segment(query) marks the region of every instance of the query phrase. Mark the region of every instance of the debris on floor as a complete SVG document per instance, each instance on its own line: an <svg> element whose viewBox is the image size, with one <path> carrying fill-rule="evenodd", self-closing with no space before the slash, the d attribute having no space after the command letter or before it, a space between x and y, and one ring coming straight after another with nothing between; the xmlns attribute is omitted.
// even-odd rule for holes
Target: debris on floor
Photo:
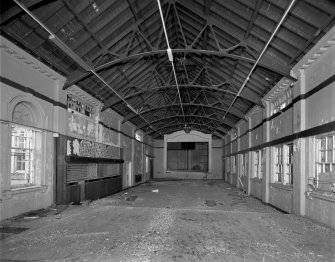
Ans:
<svg viewBox="0 0 335 262"><path fill-rule="evenodd" d="M212 207L216 206L216 202L212 200L206 200L206 205L210 207Z"/></svg>
<svg viewBox="0 0 335 262"><path fill-rule="evenodd" d="M28 220L29 219L36 219L40 217L38 216L26 216L22 219Z"/></svg>
<svg viewBox="0 0 335 262"><path fill-rule="evenodd" d="M56 215L61 213L68 208L68 205L58 205L54 214L52 215Z"/></svg>
<svg viewBox="0 0 335 262"><path fill-rule="evenodd" d="M152 190L152 192L157 193L159 192L159 189L156 189Z"/></svg>
<svg viewBox="0 0 335 262"><path fill-rule="evenodd" d="M19 227L15 227L9 226L11 227L0 227L0 240L5 238L13 234L18 234L28 229L28 228Z"/></svg>
<svg viewBox="0 0 335 262"><path fill-rule="evenodd" d="M135 195L131 195L133 196L126 197L125 200L128 201L135 201L138 197Z"/></svg>
<svg viewBox="0 0 335 262"><path fill-rule="evenodd" d="M294 262L307 261L319 262L326 261L333 261L335 232L305 218L283 213L232 187L229 191L227 184L219 181L210 189L206 181L192 181L168 182L155 182L152 188L143 185L130 189L127 193L123 192L93 201L90 205L73 206L67 205L50 208L51 215L34 220L23 220L27 213L18 220L9 220L2 223L3 231L0 230L1 261L52 261L204 261L271 261L290 261ZM14 226L29 229L21 234L15 232ZM61 208L65 211L60 215L52 216L55 212ZM152 189L159 189L159 194L151 194ZM41 211L28 216L40 216Z"/></svg>

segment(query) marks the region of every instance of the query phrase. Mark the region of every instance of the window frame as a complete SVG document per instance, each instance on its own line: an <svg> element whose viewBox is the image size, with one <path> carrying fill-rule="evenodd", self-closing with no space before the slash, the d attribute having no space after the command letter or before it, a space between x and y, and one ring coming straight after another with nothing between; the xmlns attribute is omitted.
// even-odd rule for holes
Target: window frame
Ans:
<svg viewBox="0 0 335 262"><path fill-rule="evenodd" d="M273 164L274 162L274 182L279 183L283 183L283 177L284 173L283 168L283 145L278 145L274 147L274 159Z"/></svg>
<svg viewBox="0 0 335 262"><path fill-rule="evenodd" d="M335 172L335 133L329 133L318 136L317 136L315 140L316 152L315 162L316 168L316 177L318 180L318 175L321 173ZM329 147L329 143L328 139L331 137L332 139L332 147L331 149L327 148ZM322 147L322 139L325 139L325 147L323 150ZM331 158L332 158L329 162L329 153L331 153ZM329 165L329 169L327 171L326 166ZM322 153L324 153L324 157L322 157ZM324 158L324 161L322 161L322 158ZM320 168L321 165L321 170Z"/></svg>
<svg viewBox="0 0 335 262"><path fill-rule="evenodd" d="M285 162L286 170L284 170L284 181L288 184L293 185L293 148L293 143L290 143L285 145L286 153L285 151L286 157Z"/></svg>
<svg viewBox="0 0 335 262"><path fill-rule="evenodd" d="M170 171L193 172L203 172L207 173L209 170L209 142L167 142L166 152L167 170ZM194 162L192 161L192 157L195 151L199 159L199 165L194 166ZM182 148L182 143L194 143L194 149ZM174 143L179 143L180 149L177 145L177 148L170 148L169 143L173 144ZM178 156L174 161L175 157L170 156ZM174 168L170 166L178 166Z"/></svg>
<svg viewBox="0 0 335 262"><path fill-rule="evenodd" d="M248 174L249 161L247 160L249 160L248 157L248 153L243 153L245 154L241 154L241 176L247 176Z"/></svg>
<svg viewBox="0 0 335 262"><path fill-rule="evenodd" d="M323 192L334 193L335 184L331 177L335 175L335 132L329 132L315 137L314 142L315 153L314 162L315 167L314 169L314 173L312 178L315 189L314 190ZM320 174L328 175L330 180L324 180L320 179ZM332 148L330 149L328 148L329 144L328 138L332 136ZM325 137L325 147L326 148L322 149L322 141ZM332 157L331 161L329 161L329 152L331 152ZM322 161L322 152L324 152L324 161ZM326 170L326 165L329 165L329 170ZM327 188L328 183L330 187Z"/></svg>
<svg viewBox="0 0 335 262"><path fill-rule="evenodd" d="M37 143L41 143L42 141L41 131L35 128L27 126L14 123L9 126L11 127L10 132L10 189L21 189L23 188L40 186L41 178L38 178L39 172L36 172L37 158ZM25 154L24 169L17 169L18 163L14 156ZM31 137L28 137L27 134L24 136L17 135L14 137L13 132L15 128L22 129L28 132L31 132ZM25 183L13 183L13 175L22 176L24 174ZM14 140L18 140L18 144L15 144ZM27 167L29 171L27 173ZM26 142L29 138L28 143ZM19 139L23 137L24 139ZM23 153L19 151L25 152Z"/></svg>
<svg viewBox="0 0 335 262"><path fill-rule="evenodd" d="M289 142L289 143L282 144L274 146L274 156L273 163L274 169L273 176L273 180L275 183L279 183L284 185L288 185L292 186L293 184L293 152L294 145L293 147L293 142Z"/></svg>
<svg viewBox="0 0 335 262"><path fill-rule="evenodd" d="M260 150L253 151L254 157L254 162L253 178L255 178L262 179L263 175L263 161L262 156L263 158L263 152L261 148ZM256 157L257 155L257 159Z"/></svg>

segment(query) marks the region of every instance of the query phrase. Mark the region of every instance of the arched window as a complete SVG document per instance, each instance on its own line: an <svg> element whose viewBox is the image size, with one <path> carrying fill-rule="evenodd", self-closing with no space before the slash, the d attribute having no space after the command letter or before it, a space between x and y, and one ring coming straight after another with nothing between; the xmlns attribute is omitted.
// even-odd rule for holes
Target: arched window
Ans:
<svg viewBox="0 0 335 262"><path fill-rule="evenodd" d="M36 172L36 165L38 157L41 157L41 132L31 127L32 126L36 126L36 118L33 106L25 102L20 102L15 107L12 114L12 121L18 124L12 124L11 129L11 173L10 180L11 188L19 188L31 186L35 186L40 184L40 172Z"/></svg>

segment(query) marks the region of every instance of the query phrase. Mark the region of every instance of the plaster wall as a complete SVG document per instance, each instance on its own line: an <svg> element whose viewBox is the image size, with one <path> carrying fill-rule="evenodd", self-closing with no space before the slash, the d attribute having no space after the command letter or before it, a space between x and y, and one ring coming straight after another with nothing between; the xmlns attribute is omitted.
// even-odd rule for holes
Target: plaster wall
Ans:
<svg viewBox="0 0 335 262"><path fill-rule="evenodd" d="M251 131L251 139L250 137L251 141L250 142L252 147L255 146L257 146L263 143L263 127L261 126L257 128L256 129Z"/></svg>
<svg viewBox="0 0 335 262"><path fill-rule="evenodd" d="M258 107L254 109L252 113L251 113L249 117L250 117L251 124L250 128L253 128L259 124L262 123L263 119L263 109L262 109Z"/></svg>
<svg viewBox="0 0 335 262"><path fill-rule="evenodd" d="M222 179L223 177L222 162L224 161L222 158L222 151L223 141L221 140L212 140L212 174L207 177L209 179Z"/></svg>
<svg viewBox="0 0 335 262"><path fill-rule="evenodd" d="M270 135L270 141L284 137L289 135L292 134L293 126L292 127L293 121L293 113L292 108L291 108L280 114L271 120L270 121L270 131L269 129Z"/></svg>
<svg viewBox="0 0 335 262"><path fill-rule="evenodd" d="M18 103L23 102L31 104L36 110L39 116L35 127L41 129L41 146L36 148L36 154L40 154L39 163L35 171L39 181L37 186L17 189L12 189L10 185L10 146L11 141L10 136L11 131L10 124L5 122L0 124L0 135L1 147L0 156L1 160L0 175L0 188L1 192L0 201L0 220L15 216L28 211L49 207L53 202L54 170L54 150L53 133L55 124L54 119L60 118L58 114L64 113L65 109L58 109L56 114L54 105L29 93L20 90L14 87L1 82L0 85L0 119L3 121L12 121L12 116L13 110ZM1 76L11 81L15 85L20 84L46 96L60 98L55 96L54 88L58 88L56 80L50 79L40 72L32 69L26 64L6 52L6 49L1 48ZM65 123L57 123L55 132L65 132ZM25 54L24 55L29 58L29 55Z"/></svg>
<svg viewBox="0 0 335 262"><path fill-rule="evenodd" d="M249 148L249 133L246 133L246 134L239 138L240 142L240 150L244 150Z"/></svg>
<svg viewBox="0 0 335 262"><path fill-rule="evenodd" d="M256 179L250 179L250 194L255 197L261 200L262 198L262 180Z"/></svg>
<svg viewBox="0 0 335 262"><path fill-rule="evenodd" d="M290 188L274 184L270 184L270 199L269 203L274 206L288 213L292 213L292 188Z"/></svg>
<svg viewBox="0 0 335 262"><path fill-rule="evenodd" d="M305 70L306 80L306 93L311 90L322 82L335 74L335 45L328 42L332 40L321 41L320 44L321 46L314 48L317 55L313 56L309 65ZM303 61L307 60L310 57L306 56L307 57ZM334 34L334 27L331 33ZM322 52L319 51L322 49ZM328 35L331 36L331 34ZM327 37L330 38L332 37Z"/></svg>
<svg viewBox="0 0 335 262"><path fill-rule="evenodd" d="M328 199L318 195L310 195L310 197L306 199L306 216L312 219L313 220L323 224L335 230L335 201L333 200Z"/></svg>
<svg viewBox="0 0 335 262"><path fill-rule="evenodd" d="M335 120L335 81L325 88L307 99L306 100L306 129L318 126Z"/></svg>
<svg viewBox="0 0 335 262"><path fill-rule="evenodd" d="M236 138L232 143L231 153L235 153L238 152L238 141Z"/></svg>
<svg viewBox="0 0 335 262"><path fill-rule="evenodd" d="M229 155L231 152L231 146L230 142L231 142L230 136L226 135L228 136L225 136L225 142L224 149L225 155Z"/></svg>
<svg viewBox="0 0 335 262"><path fill-rule="evenodd" d="M56 73L55 73L40 62L26 53L24 52L2 37L1 36L0 40L3 45L8 48L1 47L1 76L9 79L20 85L31 88L35 91L48 97L55 100L59 100L59 96L57 95L58 83L59 79L64 80ZM64 98L64 103L66 100L66 93L64 92L62 98Z"/></svg>

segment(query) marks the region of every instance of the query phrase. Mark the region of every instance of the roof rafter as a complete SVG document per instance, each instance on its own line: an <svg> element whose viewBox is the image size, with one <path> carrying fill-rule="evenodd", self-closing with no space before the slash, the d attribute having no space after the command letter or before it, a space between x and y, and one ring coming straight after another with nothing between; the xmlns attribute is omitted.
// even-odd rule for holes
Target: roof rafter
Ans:
<svg viewBox="0 0 335 262"><path fill-rule="evenodd" d="M247 57L231 54L225 51L204 50L188 48L183 49L172 49L172 53L188 53L201 54L221 57L225 57L242 61L253 64L256 62L255 60ZM265 54L261 60L259 61L258 65L267 69L275 72L295 81L296 79L290 75L290 70L286 64L280 61L274 61L273 58ZM155 55L166 55L166 49L162 50L154 50L117 58L102 65L97 66L94 70L98 72L99 71L106 68L128 61L134 59L149 57ZM69 75L62 89L66 89L87 77L91 75L91 72L87 71L81 71L77 72L75 71L74 73Z"/></svg>
<svg viewBox="0 0 335 262"><path fill-rule="evenodd" d="M147 110L141 112L141 115L146 115L144 114L155 112L153 111L158 111L162 109L177 107L179 104L174 102L174 103L164 105L153 107ZM222 107L217 107L210 105L199 104L191 103L184 103L182 104L186 106L184 107L189 107L193 106L197 107L201 107L214 110L221 112L226 112L226 110L221 108ZM244 114L236 109L231 111L230 112L230 113L241 119L245 119L245 118ZM138 115L131 113L127 115L126 115L123 120L122 123L124 123L133 119L138 116ZM229 125L231 124L226 124Z"/></svg>

